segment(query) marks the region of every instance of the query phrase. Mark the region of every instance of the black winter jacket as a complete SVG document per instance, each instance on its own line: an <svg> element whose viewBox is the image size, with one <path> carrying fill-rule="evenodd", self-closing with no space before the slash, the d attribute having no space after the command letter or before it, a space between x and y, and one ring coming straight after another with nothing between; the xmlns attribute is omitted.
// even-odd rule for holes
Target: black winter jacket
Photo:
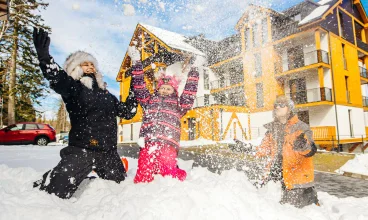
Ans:
<svg viewBox="0 0 368 220"><path fill-rule="evenodd" d="M121 102L113 95L109 92L98 87L95 77L91 76L93 80L93 87L90 89L83 85L80 80L75 80L70 76L57 64L51 58L50 63L40 62L41 69L45 77L50 83L50 87L57 93L61 95L69 114L71 125L71 129L69 135L69 146L71 146L106 151L116 149L117 145L117 116L121 117L125 119L130 119L134 117L136 113L138 104L132 92L125 102Z"/></svg>

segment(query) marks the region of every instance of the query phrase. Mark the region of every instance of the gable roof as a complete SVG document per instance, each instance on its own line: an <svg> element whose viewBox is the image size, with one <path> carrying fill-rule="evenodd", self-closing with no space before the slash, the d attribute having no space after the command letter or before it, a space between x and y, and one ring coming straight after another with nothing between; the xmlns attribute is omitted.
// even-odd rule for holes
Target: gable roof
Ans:
<svg viewBox="0 0 368 220"><path fill-rule="evenodd" d="M317 3L319 6L317 7L313 10L305 17L299 22L300 27L301 26L317 20L324 17L326 13L327 12L332 8L336 7L338 5L335 3L339 3L341 1L337 0L322 0Z"/></svg>
<svg viewBox="0 0 368 220"><path fill-rule="evenodd" d="M168 46L172 48L187 52L192 53L199 55L204 56L205 54L188 43L187 42L188 38L183 35L173 32L169 31L156 27L145 24L139 23L139 25L140 25L152 34L158 38L164 43Z"/></svg>

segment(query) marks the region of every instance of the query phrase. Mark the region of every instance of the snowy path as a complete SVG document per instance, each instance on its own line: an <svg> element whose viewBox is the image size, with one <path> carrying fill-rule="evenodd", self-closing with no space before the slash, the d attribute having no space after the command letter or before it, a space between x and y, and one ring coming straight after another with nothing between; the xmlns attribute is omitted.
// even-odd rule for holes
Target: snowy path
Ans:
<svg viewBox="0 0 368 220"><path fill-rule="evenodd" d="M368 181L366 180L353 178L340 175L333 174L321 172L315 172L315 177L316 187L317 191L323 191L341 198L349 197L350 196L358 198L364 197L368 197Z"/></svg>
<svg viewBox="0 0 368 220"><path fill-rule="evenodd" d="M271 184L260 190L255 189L245 177L243 173L233 170L225 171L220 175L210 172L206 169L197 167L191 170L192 162L179 160L179 166L188 171L188 179L182 182L169 178L156 177L155 181L149 184L133 184L132 180L136 170L137 160L129 158L130 169L127 180L120 185L110 181L94 180L77 192L75 197L69 200L63 200L32 188L32 182L40 177L43 172L58 162L60 146L37 147L27 146L0 146L0 208L0 219L90 219L213 219L232 219L271 220L275 219L292 220L298 219L339 220L368 219L368 197L362 198L345 198L341 199L324 192L318 192L321 208L313 205L302 209L297 209L288 205L280 205L278 201L281 195L278 184Z"/></svg>

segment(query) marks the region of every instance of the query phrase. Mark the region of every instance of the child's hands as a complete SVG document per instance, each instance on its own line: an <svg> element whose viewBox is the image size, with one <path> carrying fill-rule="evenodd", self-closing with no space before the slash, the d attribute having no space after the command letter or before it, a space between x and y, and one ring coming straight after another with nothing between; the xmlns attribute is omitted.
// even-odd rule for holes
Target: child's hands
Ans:
<svg viewBox="0 0 368 220"><path fill-rule="evenodd" d="M128 50L128 54L131 59L132 59L133 63L135 63L137 61L141 60L141 58L139 50L134 46L129 46Z"/></svg>

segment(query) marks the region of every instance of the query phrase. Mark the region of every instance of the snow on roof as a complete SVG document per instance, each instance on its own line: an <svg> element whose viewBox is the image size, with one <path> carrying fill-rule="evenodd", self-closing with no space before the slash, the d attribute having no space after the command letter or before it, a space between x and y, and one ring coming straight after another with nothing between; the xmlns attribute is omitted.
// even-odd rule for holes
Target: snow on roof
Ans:
<svg viewBox="0 0 368 220"><path fill-rule="evenodd" d="M299 23L299 25L302 25L308 23L313 20L320 17L321 16L330 8L330 5L322 5L324 6L320 6L315 9L307 16L302 20Z"/></svg>
<svg viewBox="0 0 368 220"><path fill-rule="evenodd" d="M156 27L140 23L140 25L147 29L150 32L165 43L170 47L180 50L185 51L199 55L205 56L205 54L189 44L184 41L188 38L180 34L169 31Z"/></svg>
<svg viewBox="0 0 368 220"><path fill-rule="evenodd" d="M317 3L321 5L325 5L325 4L330 2L333 0L322 0L318 2Z"/></svg>

